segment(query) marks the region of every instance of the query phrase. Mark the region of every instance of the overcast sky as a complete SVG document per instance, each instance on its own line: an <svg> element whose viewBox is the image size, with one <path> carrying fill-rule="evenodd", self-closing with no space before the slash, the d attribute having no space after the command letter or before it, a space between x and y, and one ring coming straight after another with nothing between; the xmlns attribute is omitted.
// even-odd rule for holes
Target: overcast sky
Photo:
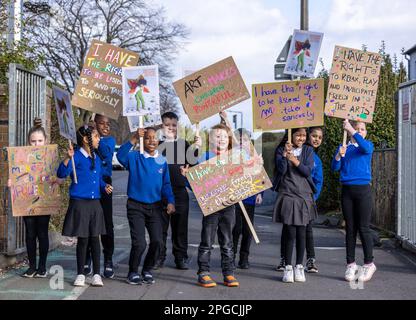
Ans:
<svg viewBox="0 0 416 320"><path fill-rule="evenodd" d="M300 28L300 0L158 0L154 2L164 6L168 20L182 23L188 27L191 33L184 49L179 54L173 67L176 80L183 77L183 70L198 70L231 55L234 59L250 93L252 83L274 82L274 67L275 61L286 41L293 31ZM401 48L408 49L416 44L416 0L309 0L309 30L324 33L320 56L324 61L326 69L330 69L334 45L340 45L360 49L364 43L368 46L368 50L378 52L382 40L386 40L386 51L392 55L396 53L402 62ZM251 100L247 100L230 109L244 112L244 127L252 129L252 121ZM214 116L200 123L202 127L208 127L219 122L219 116ZM186 115L181 113L181 122L190 123ZM318 62L315 75L321 68Z"/></svg>

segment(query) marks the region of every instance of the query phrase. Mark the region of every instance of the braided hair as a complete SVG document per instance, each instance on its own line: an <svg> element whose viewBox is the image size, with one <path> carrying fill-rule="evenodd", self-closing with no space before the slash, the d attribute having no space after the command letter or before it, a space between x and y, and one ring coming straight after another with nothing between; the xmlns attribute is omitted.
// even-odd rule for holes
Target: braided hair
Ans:
<svg viewBox="0 0 416 320"><path fill-rule="evenodd" d="M92 163L90 169L90 170L94 170L95 168L95 164L94 149L92 139L92 133L95 129L95 128L91 126L86 125L81 127L80 127L76 133L77 139L77 146L82 147L84 143L83 138L87 136L88 142L88 144L91 155Z"/></svg>
<svg viewBox="0 0 416 320"><path fill-rule="evenodd" d="M27 137L28 141L30 141L30 138L33 133L38 132L42 133L46 141L46 133L45 129L42 126L42 119L36 117L33 121L33 125L30 129Z"/></svg>

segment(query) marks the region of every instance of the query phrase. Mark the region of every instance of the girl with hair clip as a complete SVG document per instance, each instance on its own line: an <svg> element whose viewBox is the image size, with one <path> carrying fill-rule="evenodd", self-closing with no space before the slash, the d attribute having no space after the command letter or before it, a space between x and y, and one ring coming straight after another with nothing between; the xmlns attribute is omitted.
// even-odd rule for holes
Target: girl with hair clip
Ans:
<svg viewBox="0 0 416 320"><path fill-rule="evenodd" d="M50 219L50 215L38 215L34 216L24 216L23 219L25 226L25 234L27 251L29 263L29 268L24 272L22 276L28 278L44 278L47 276L46 265L47 256L49 249L49 245L48 228ZM28 144L31 146L43 146L47 144L47 138L45 130L42 126L42 120L39 118L35 118L34 121L33 126L28 133ZM38 268L36 268L36 262L37 240L39 243L39 261ZM11 187L11 178L8 181L8 187ZM61 182L58 179L57 183Z"/></svg>
<svg viewBox="0 0 416 320"><path fill-rule="evenodd" d="M74 286L85 286L85 281L84 268L88 243L90 243L94 273L91 284L94 286L104 286L100 274L100 245L99 236L106 233L105 223L103 211L100 202L101 192L111 193L113 189L111 185L107 184L103 181L102 174L101 161L97 161L94 151L99 145L100 137L97 130L92 126L85 125L79 128L77 132L77 144L80 148L74 152L72 146L68 149L67 156L58 168L57 176L60 178L65 178L70 174L72 181L69 189L70 197L69 206L65 217L62 234L65 236L78 237L76 250L77 260L77 276L74 282ZM73 156L77 173L78 183L74 183L73 169L70 162Z"/></svg>
<svg viewBox="0 0 416 320"><path fill-rule="evenodd" d="M307 136L305 128L292 129L292 138L293 144L289 144L287 133L277 148L275 154L275 174L273 186L278 195L273 216L273 221L283 223L284 257L286 264L282 281L288 283L307 281L304 272L303 262L305 247L306 226L317 216L313 195L317 191L311 175L314 165L313 148L305 144ZM296 265L293 270L292 261L293 246L296 241Z"/></svg>

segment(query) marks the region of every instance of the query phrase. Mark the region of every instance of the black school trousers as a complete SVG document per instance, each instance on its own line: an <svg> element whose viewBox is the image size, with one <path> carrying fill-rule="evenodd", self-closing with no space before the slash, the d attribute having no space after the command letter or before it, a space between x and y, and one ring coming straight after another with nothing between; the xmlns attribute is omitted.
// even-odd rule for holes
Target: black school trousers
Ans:
<svg viewBox="0 0 416 320"><path fill-rule="evenodd" d="M129 262L129 273L133 272L138 273L138 269L141 261L142 256L146 249L147 245L145 234L145 228L148 231L150 240L149 247L144 262L142 272L150 272L158 259L162 242L162 233L161 216L162 206L161 202L149 204L142 203L128 198L127 207L127 216L130 228L131 242L131 248Z"/></svg>
<svg viewBox="0 0 416 320"><path fill-rule="evenodd" d="M173 191L175 198L175 213L168 215L164 207L161 216L162 228L162 233L163 233L161 250L159 258L160 262L166 260L167 248L166 246L169 224L171 228L172 252L175 258L175 263L188 259L187 248L188 250L188 227L189 205L189 196L186 187L174 187Z"/></svg>
<svg viewBox="0 0 416 320"><path fill-rule="evenodd" d="M359 232L364 254L364 263L369 264L373 262L373 240L371 235L370 224L372 209L372 196L371 187L368 183L367 185L343 185L341 198L342 210L345 222L346 236L346 254L347 264L355 262L355 253L357 233Z"/></svg>

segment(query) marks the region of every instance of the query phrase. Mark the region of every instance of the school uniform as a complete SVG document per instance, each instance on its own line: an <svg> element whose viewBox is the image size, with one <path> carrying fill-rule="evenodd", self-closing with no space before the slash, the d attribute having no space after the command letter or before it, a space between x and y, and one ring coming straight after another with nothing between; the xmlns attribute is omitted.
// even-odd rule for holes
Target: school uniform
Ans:
<svg viewBox="0 0 416 320"><path fill-rule="evenodd" d="M322 162L319 156L314 151L313 155L314 159L314 166L312 170L312 180L315 186L316 190L313 196L314 201L316 202L320 195L322 189L323 183L323 169ZM306 249L307 259L314 259L315 257L314 243L312 223L314 221L310 221L306 227ZM285 255L285 241L286 237L285 235L286 229L285 224L282 229L281 242L281 257L283 258Z"/></svg>
<svg viewBox="0 0 416 320"><path fill-rule="evenodd" d="M331 167L333 171L340 171L340 181L342 185L342 196L341 198L342 210L346 225L347 264L355 263L355 251L357 234L359 231L364 253L364 263L369 264L373 262L373 242L370 227L371 214L372 210L371 171L371 163L374 147L372 142L363 138L358 132L353 137L357 143L349 143L346 150L345 156L341 157L340 161L336 161L336 156L339 151L340 146L333 158Z"/></svg>
<svg viewBox="0 0 416 320"><path fill-rule="evenodd" d="M91 170L92 159L84 149L80 148L74 152L74 158L78 183L74 183L74 178L71 159L66 167L62 161L59 167L57 173L58 178L65 178L69 175L73 179L69 189L70 199L69 206L65 217L62 235L72 237L81 237L98 236L106 233L103 211L100 202L101 192L105 192L105 183L102 178L102 170L100 161L95 161L95 168Z"/></svg>
<svg viewBox="0 0 416 320"><path fill-rule="evenodd" d="M188 249L188 226L189 204L189 198L186 186L186 179L181 173L180 167L190 164L196 164L198 153L198 149L193 149L187 141L182 139L176 139L172 141L161 140L158 149L167 160L172 188L175 199L175 213L168 215L166 209L167 199L164 199L164 206L161 217L162 225L162 231L163 237L161 250L159 258L159 264L162 265L166 258L166 253L167 249L166 244L169 225L171 226L172 250L176 264L187 261L188 257L187 251ZM193 162L192 156L195 160Z"/></svg>
<svg viewBox="0 0 416 320"><path fill-rule="evenodd" d="M273 214L273 221L283 223L285 230L284 235L285 239L284 244L285 248L284 252L286 264L291 266L292 255L295 238L297 243L296 264L302 264L305 248L306 226L317 217L317 212L313 196L316 191L316 187L312 179L312 172L314 165L314 149L310 146L304 145L300 148L293 150L293 154L297 157L300 162L298 167L294 166L286 157L283 157L284 147L277 147L275 155L276 175L274 179L274 190L278 192L278 195Z"/></svg>
<svg viewBox="0 0 416 320"><path fill-rule="evenodd" d="M223 276L233 275L235 270L234 261L233 238L232 232L235 224L235 205L232 205L202 218L201 240L198 251L198 265L199 267L198 274L210 273L210 260L212 247L215 241L215 235L217 234L221 252L221 265ZM198 163L201 163L217 155L213 151L208 151L199 159Z"/></svg>
<svg viewBox="0 0 416 320"><path fill-rule="evenodd" d="M158 258L162 241L162 227L161 223L162 197L167 199L168 203L176 204L171 185L168 167L166 160L157 150L153 156L145 152L141 154L137 151L130 151L133 146L130 141L122 145L117 153L117 158L122 165L129 171L128 186L127 217L129 222L131 238L132 242L129 263L129 273L137 273L141 259L147 245L145 237L145 227L148 231L150 239L149 248L144 263L142 272L150 272L154 266Z"/></svg>
<svg viewBox="0 0 416 320"><path fill-rule="evenodd" d="M92 159L84 149L81 148L76 150L73 157L75 165L78 183L74 184L74 176L71 159L66 166L63 161L59 167L57 173L58 178L65 178L70 175L72 182L69 189L70 198L69 205L64 221L62 235L72 237L78 237L77 250L77 255L78 275L83 274L87 251L88 244L90 241L93 262L94 274L99 274L100 245L98 237L106 233L105 223L103 211L100 203L101 193L105 191L105 183L102 178L102 170L101 163L94 154L96 167L92 168Z"/></svg>
<svg viewBox="0 0 416 320"><path fill-rule="evenodd" d="M112 257L114 253L114 235L113 212L112 193L108 194L106 192L102 192L100 202L102 206L103 210L105 223L106 227L106 235L101 235L101 242L103 247L104 261L105 265L112 263ZM112 160L115 148L116 142L113 136L108 136L106 137L101 137L98 149L97 154L101 161L103 179L106 184L112 185Z"/></svg>

